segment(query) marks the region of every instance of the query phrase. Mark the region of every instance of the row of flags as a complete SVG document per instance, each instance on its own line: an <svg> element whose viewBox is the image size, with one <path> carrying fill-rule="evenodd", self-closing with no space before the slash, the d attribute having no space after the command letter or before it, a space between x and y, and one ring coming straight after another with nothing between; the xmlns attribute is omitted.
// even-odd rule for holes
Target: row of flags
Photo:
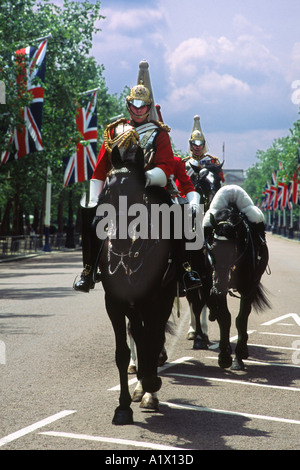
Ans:
<svg viewBox="0 0 300 470"><path fill-rule="evenodd" d="M17 74L16 81L19 86L20 94L24 88L33 96L30 105L25 107L21 110L21 116L23 124L10 131L10 133L7 150L2 153L1 158L1 165L14 160L17 160L28 154L44 150L42 139L42 121L44 98L44 90L46 63L47 38L37 47L27 46L16 51ZM88 95L89 102L85 107L77 109L76 124L80 137L75 151L70 157L66 157L63 162L64 182L64 187L77 182L82 182L91 179L97 160L97 91L92 90Z"/></svg>
<svg viewBox="0 0 300 470"><path fill-rule="evenodd" d="M281 210L286 209L290 210L293 208L293 204L300 205L300 196L299 192L300 186L300 181L299 177L300 173L300 146L298 149L298 169L294 173L291 181L286 181L286 178L280 178L280 174L282 174L283 166L281 162L279 164L279 169L273 171L270 180L266 182L264 190L262 192L262 199L259 205L260 209L265 210Z"/></svg>

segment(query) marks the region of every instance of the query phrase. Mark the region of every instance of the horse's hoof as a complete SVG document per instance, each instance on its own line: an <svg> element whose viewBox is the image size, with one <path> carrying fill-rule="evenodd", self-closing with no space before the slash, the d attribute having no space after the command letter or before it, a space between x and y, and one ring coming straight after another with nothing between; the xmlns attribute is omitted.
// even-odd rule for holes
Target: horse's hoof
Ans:
<svg viewBox="0 0 300 470"><path fill-rule="evenodd" d="M114 416L112 422L112 424L117 425L124 425L133 424L133 412L131 408L125 409L120 409L120 407L119 407L117 408L116 408Z"/></svg>
<svg viewBox="0 0 300 470"><path fill-rule="evenodd" d="M132 397L132 401L135 402L141 402L142 399L145 393L144 391L140 390L134 390Z"/></svg>
<svg viewBox="0 0 300 470"><path fill-rule="evenodd" d="M208 348L208 346L207 341L201 338L197 337L198 338L195 338L193 345L193 349L198 350L207 350Z"/></svg>
<svg viewBox="0 0 300 470"><path fill-rule="evenodd" d="M128 374L136 374L137 370L136 371L136 366L134 365L129 365L128 370Z"/></svg>
<svg viewBox="0 0 300 470"><path fill-rule="evenodd" d="M153 394L148 394L148 393L144 395L142 400L140 404L140 408L156 411L160 410L159 409L159 401L157 397L153 396Z"/></svg>
<svg viewBox="0 0 300 470"><path fill-rule="evenodd" d="M232 364L231 369L232 370L238 371L242 371L245 370L245 366L242 360L240 359L235 358Z"/></svg>
<svg viewBox="0 0 300 470"><path fill-rule="evenodd" d="M145 392L152 393L156 392L161 389L162 382L161 378L156 376L153 376L149 378L143 378L142 381L142 387Z"/></svg>
<svg viewBox="0 0 300 470"><path fill-rule="evenodd" d="M195 332L189 332L187 335L186 339L189 340L195 340L196 337Z"/></svg>
<svg viewBox="0 0 300 470"><path fill-rule="evenodd" d="M220 368L227 368L231 367L232 363L232 359L231 356L225 357L223 357L219 355L218 362Z"/></svg>

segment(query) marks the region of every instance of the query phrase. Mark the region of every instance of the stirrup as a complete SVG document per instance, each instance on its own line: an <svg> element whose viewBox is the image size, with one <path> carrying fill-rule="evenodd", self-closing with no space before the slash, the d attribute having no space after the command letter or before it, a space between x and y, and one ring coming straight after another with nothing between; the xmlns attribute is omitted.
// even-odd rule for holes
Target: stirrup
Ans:
<svg viewBox="0 0 300 470"><path fill-rule="evenodd" d="M183 285L186 292L190 290L196 289L202 287L202 284L201 279L197 272L192 270L190 266L190 269L186 269L186 271L183 275L182 282L183 280Z"/></svg>

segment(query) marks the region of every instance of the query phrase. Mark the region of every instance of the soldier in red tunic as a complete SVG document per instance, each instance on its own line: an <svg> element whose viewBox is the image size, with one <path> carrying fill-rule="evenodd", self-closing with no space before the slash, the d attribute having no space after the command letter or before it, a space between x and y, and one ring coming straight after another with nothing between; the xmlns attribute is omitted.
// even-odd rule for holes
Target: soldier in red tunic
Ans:
<svg viewBox="0 0 300 470"><path fill-rule="evenodd" d="M88 207L82 209L82 242L83 264L84 268L78 281L74 283L74 289L83 292L87 292L94 287L93 273L95 262L101 246L101 242L97 237L92 224L98 203L99 197L104 187L107 175L111 168L111 161L110 157L113 147L118 146L121 155L133 145L138 145L144 150L146 185L166 187L170 175L174 173L174 157L169 135L170 129L161 122L159 122L154 102L147 61L142 61L139 65L137 85L132 88L129 95L126 99L127 108L131 117L129 121L122 118L107 126L104 135L104 140L98 156L97 163L93 176L90 182L90 193ZM195 279L189 274L191 285ZM100 273L98 277L101 280Z"/></svg>

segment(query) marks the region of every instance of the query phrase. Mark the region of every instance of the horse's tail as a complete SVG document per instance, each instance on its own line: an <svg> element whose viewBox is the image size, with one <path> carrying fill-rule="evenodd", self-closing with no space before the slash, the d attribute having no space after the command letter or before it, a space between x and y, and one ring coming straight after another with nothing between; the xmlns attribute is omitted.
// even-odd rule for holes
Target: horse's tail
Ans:
<svg viewBox="0 0 300 470"><path fill-rule="evenodd" d="M257 312L262 311L267 308L271 308L271 304L268 298L267 292L261 282L258 283L255 294L252 303L252 305Z"/></svg>

